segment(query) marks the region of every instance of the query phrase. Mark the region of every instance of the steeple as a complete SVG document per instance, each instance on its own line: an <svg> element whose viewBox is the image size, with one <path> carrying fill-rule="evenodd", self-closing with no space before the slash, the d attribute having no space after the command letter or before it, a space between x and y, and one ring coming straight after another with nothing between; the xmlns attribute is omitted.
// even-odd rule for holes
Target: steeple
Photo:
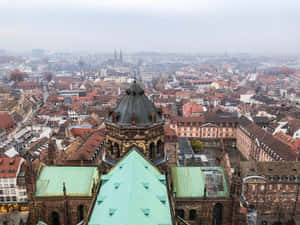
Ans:
<svg viewBox="0 0 300 225"><path fill-rule="evenodd" d="M119 57L120 63L123 63L123 56L121 48L120 50L120 59Z"/></svg>

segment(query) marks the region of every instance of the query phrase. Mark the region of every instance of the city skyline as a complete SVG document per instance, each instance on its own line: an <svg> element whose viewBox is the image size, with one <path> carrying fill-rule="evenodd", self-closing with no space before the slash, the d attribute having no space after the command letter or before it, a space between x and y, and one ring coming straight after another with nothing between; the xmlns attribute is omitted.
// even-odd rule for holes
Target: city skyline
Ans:
<svg viewBox="0 0 300 225"><path fill-rule="evenodd" d="M14 1L0 1L0 32L2 37L0 41L0 49L17 50L21 51L40 48L56 51L79 51L110 52L116 48L121 48L127 53L142 51L196 53L219 53L226 52L233 53L244 52L256 54L298 54L300 48L296 41L300 39L300 19L298 13L300 5L297 1L243 1L229 0L220 2L216 1L166 1L162 3L157 1L125 1L119 0L109 1L71 1L66 0L61 3L57 1L46 1L40 2L32 0L25 3Z"/></svg>

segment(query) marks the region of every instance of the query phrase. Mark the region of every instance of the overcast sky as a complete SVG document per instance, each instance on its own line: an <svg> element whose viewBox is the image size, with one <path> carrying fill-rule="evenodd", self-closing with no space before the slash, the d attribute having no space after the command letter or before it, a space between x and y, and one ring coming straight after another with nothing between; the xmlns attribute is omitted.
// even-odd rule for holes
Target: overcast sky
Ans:
<svg viewBox="0 0 300 225"><path fill-rule="evenodd" d="M82 50L106 52L111 52L116 48L122 48L124 52L145 51L198 53L217 52L243 52L265 54L300 54L300 0L294 0L0 0L0 49L17 50L29 50L33 48L42 48L52 50L78 51Z"/></svg>

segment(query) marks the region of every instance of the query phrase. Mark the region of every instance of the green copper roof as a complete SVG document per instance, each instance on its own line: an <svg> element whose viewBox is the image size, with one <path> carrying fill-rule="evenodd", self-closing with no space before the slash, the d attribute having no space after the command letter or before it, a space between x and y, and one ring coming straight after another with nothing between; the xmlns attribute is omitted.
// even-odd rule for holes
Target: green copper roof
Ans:
<svg viewBox="0 0 300 225"><path fill-rule="evenodd" d="M172 222L166 184L166 177L163 175L139 153L137 149L133 147L131 151L106 175L101 175L102 185L99 192L88 225L118 225L122 224L127 225L171 225Z"/></svg>
<svg viewBox="0 0 300 225"><path fill-rule="evenodd" d="M37 225L47 225L47 224L41 221L38 221Z"/></svg>
<svg viewBox="0 0 300 225"><path fill-rule="evenodd" d="M204 197L204 190L206 185L206 197L229 197L228 185L225 174L224 167L172 167L172 176L174 184L174 190L176 197Z"/></svg>
<svg viewBox="0 0 300 225"><path fill-rule="evenodd" d="M91 192L94 181L97 182L98 176L98 171L96 167L86 167L52 166L46 166L42 168L36 183L36 189L35 196L59 196L63 195L63 183L65 183L66 191L67 195L80 196L91 196L93 192Z"/></svg>

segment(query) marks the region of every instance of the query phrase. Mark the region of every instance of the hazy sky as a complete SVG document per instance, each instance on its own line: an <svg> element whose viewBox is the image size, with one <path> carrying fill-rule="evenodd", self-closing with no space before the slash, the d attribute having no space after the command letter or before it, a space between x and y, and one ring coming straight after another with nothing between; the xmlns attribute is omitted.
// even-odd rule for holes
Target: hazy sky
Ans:
<svg viewBox="0 0 300 225"><path fill-rule="evenodd" d="M276 53L287 53L296 54L300 53L300 0L294 0L0 0L0 49L29 50L33 48L42 48L52 50L89 50L107 52L112 52L114 48L122 48L125 52L142 51L181 52L244 52L265 54Z"/></svg>

